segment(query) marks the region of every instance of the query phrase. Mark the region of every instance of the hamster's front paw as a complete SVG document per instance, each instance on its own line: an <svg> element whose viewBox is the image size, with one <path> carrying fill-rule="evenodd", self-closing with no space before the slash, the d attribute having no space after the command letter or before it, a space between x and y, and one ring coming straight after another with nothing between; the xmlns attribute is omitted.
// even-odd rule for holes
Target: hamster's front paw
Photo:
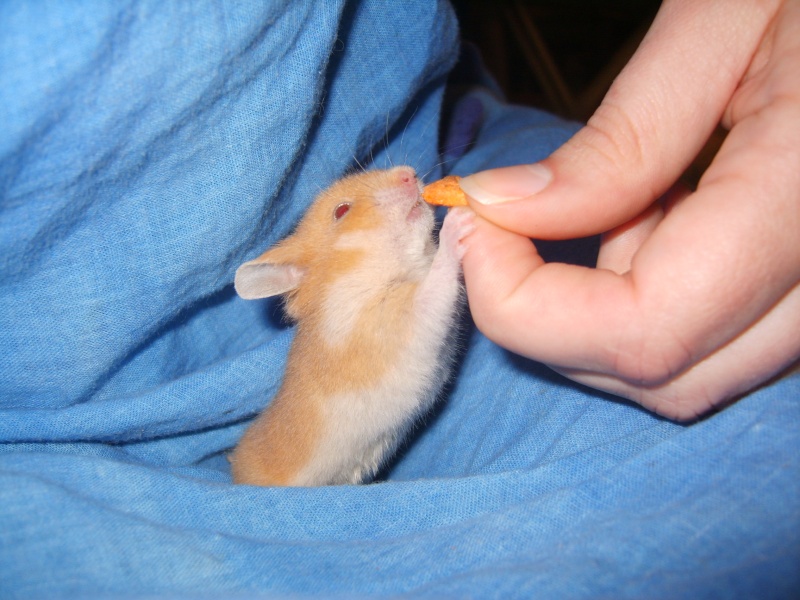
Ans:
<svg viewBox="0 0 800 600"><path fill-rule="evenodd" d="M439 241L440 251L446 252L459 262L463 257L466 250L463 240L475 230L475 221L476 215L471 209L462 207L450 208L444 220L439 235Z"/></svg>

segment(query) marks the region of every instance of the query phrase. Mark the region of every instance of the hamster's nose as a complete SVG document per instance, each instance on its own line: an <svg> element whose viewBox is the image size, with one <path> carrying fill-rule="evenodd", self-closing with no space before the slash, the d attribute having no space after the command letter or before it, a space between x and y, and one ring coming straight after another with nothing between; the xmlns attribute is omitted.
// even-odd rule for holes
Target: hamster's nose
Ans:
<svg viewBox="0 0 800 600"><path fill-rule="evenodd" d="M406 184L411 183L415 184L417 179L415 170L412 167L403 166L399 167L395 167L395 171L401 183Z"/></svg>

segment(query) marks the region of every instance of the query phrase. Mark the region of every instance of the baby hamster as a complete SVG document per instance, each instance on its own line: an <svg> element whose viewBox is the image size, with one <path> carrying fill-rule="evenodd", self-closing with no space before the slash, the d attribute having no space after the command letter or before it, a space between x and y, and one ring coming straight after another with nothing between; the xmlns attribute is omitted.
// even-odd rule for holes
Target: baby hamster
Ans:
<svg viewBox="0 0 800 600"><path fill-rule="evenodd" d="M460 263L464 250L461 242L474 228L472 212L465 208L451 209L440 230L438 250L432 238L434 223L433 209L421 200L422 185L411 167L361 173L341 179L319 195L293 234L257 258L241 265L235 274L235 291L247 300L284 294L286 312L296 323L296 334L289 353L282 386L273 400L247 430L230 457L234 482L267 486L308 486L361 483L372 477L408 432L416 418L429 409L447 378L452 353L452 331L461 297Z"/></svg>

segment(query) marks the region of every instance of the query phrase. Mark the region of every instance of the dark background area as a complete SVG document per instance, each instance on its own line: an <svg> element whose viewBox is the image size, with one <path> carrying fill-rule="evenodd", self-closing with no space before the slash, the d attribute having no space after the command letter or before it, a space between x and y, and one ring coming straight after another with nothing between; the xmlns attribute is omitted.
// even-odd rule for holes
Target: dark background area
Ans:
<svg viewBox="0 0 800 600"><path fill-rule="evenodd" d="M452 0L460 21L462 39L478 47L489 70L511 102L538 107L578 121L586 121L597 107L613 81L632 55L644 36L660 5L660 0L469 0ZM684 175L684 181L693 188L724 139L724 130L718 128L704 149Z"/></svg>

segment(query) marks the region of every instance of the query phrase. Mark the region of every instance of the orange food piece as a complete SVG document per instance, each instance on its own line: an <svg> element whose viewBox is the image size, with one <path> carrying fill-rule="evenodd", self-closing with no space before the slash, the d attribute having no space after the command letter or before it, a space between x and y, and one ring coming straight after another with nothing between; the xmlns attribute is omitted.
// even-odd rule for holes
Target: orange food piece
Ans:
<svg viewBox="0 0 800 600"><path fill-rule="evenodd" d="M460 177L455 175L449 175L424 187L422 193L422 197L424 201L430 204L452 207L453 206L468 206L466 196L459 186Z"/></svg>

